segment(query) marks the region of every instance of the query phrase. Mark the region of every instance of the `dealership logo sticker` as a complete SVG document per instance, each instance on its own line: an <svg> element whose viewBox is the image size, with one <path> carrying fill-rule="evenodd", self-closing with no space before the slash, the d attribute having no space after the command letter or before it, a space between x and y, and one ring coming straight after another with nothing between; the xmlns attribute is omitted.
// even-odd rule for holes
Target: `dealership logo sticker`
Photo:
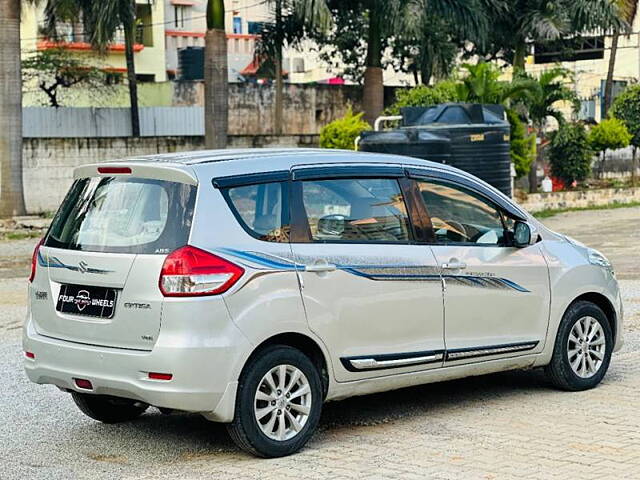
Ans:
<svg viewBox="0 0 640 480"><path fill-rule="evenodd" d="M91 305L91 300L89 292L86 290L80 290L77 294L74 300L78 311L83 311L87 305Z"/></svg>

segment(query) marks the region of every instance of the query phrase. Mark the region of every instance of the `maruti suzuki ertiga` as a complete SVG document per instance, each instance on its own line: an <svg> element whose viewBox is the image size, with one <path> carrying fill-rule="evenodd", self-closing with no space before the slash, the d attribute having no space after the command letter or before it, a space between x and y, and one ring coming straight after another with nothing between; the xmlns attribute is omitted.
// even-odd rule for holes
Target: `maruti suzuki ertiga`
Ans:
<svg viewBox="0 0 640 480"><path fill-rule="evenodd" d="M232 437L243 449L264 457L285 456L302 448L317 427L323 402L437 381L519 368L545 367L552 384L569 391L595 387L605 375L612 355L622 344L622 303L612 266L601 253L546 228L493 187L455 168L407 157L323 150L233 150L162 155L78 167L72 186L41 243L35 249L29 289L29 307L24 332L25 367L30 380L69 391L82 413L105 423L133 420L150 407L200 413L212 421L227 423Z"/></svg>

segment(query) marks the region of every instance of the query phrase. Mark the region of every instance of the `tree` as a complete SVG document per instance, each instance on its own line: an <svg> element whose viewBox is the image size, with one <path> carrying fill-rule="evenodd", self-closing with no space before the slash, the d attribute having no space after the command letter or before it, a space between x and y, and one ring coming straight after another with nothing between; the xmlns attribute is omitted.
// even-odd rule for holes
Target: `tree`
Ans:
<svg viewBox="0 0 640 480"><path fill-rule="evenodd" d="M275 82L275 134L282 134L283 124L283 79L282 56L284 46L299 48L303 40L312 37L317 38L329 29L332 24L331 14L324 0L266 0L271 4L274 21L264 24L256 50L256 62L273 62Z"/></svg>
<svg viewBox="0 0 640 480"><path fill-rule="evenodd" d="M120 31L124 31L125 43L125 53L131 113L131 121L132 133L134 137L140 137L139 111L137 89L137 80L135 70L134 51L136 20L136 5L135 0L103 0L99 1L83 0L47 0L45 11L45 32L52 38L58 38L57 28L60 22L76 22L80 17L85 25L85 33L94 48L99 52L104 53L115 40Z"/></svg>
<svg viewBox="0 0 640 480"><path fill-rule="evenodd" d="M480 41L489 27L482 8L483 1L499 1L495 0L326 0L338 27L328 35L316 40L324 46L328 46L333 55L338 51L343 60L352 60L350 72L361 73L352 67L363 68L363 103L365 110L364 119L372 125L384 108L383 70L385 66L383 54L388 47L404 49L408 46L417 49L428 43L428 30L436 18L450 26L455 25L458 32L464 32L464 38L469 41ZM435 64L429 60L428 52L416 54L415 58L430 62L431 67L427 66L422 74L423 82L427 81L428 70ZM364 63L357 57L364 58Z"/></svg>
<svg viewBox="0 0 640 480"><path fill-rule="evenodd" d="M637 152L640 145L640 85L631 85L624 90L615 100L610 111L610 115L622 121L632 136L630 143L633 147L631 173L632 186L636 184L637 160Z"/></svg>
<svg viewBox="0 0 640 480"><path fill-rule="evenodd" d="M615 118L611 118L604 120L589 131L588 140L591 147L594 151L601 154L600 169L600 177L602 178L604 174L604 170L606 159L606 151L624 148L629 146L632 136L627 129L623 122Z"/></svg>
<svg viewBox="0 0 640 480"><path fill-rule="evenodd" d="M564 115L557 107L562 102L571 104L574 110L579 107L579 100L576 93L570 88L565 83L573 77L569 71L560 67L556 67L541 73L540 77L536 79L537 85L535 89L527 91L523 101L538 138L537 159L532 166L529 177L529 188L532 193L537 191L537 165L542 163L544 156L544 133L548 118L552 117L561 125L565 123ZM534 79L534 77L521 73L522 78Z"/></svg>
<svg viewBox="0 0 640 480"><path fill-rule="evenodd" d="M536 153L536 138L534 134L527 134L526 125L516 112L511 109L507 109L506 114L511 127L510 132L510 152L512 161L516 171L516 178L521 178L530 171L532 163L535 159Z"/></svg>
<svg viewBox="0 0 640 480"><path fill-rule="evenodd" d="M228 75L227 42L225 27L225 11L224 0L208 0L207 7L207 30L205 38L205 63L204 67L205 79L205 147L212 149L223 149L227 147L228 124Z"/></svg>
<svg viewBox="0 0 640 480"><path fill-rule="evenodd" d="M400 115L400 108L407 107L428 106L457 101L457 85L455 81L451 80L444 80L432 86L420 85L410 89L398 89L395 94L395 101L390 107L385 110L385 114L390 115Z"/></svg>
<svg viewBox="0 0 640 480"><path fill-rule="evenodd" d="M22 111L20 29L21 0L0 0L0 217L6 217L25 214L26 210L24 198L22 172Z"/></svg>
<svg viewBox="0 0 640 480"><path fill-rule="evenodd" d="M573 124L563 123L558 130L552 136L549 155L552 175L562 180L565 185L572 185L576 182L584 181L589 175L591 171L591 164L593 152L589 145L586 131L583 125L575 123Z"/></svg>
<svg viewBox="0 0 640 480"><path fill-rule="evenodd" d="M614 74L618 47L621 30L618 26L614 26L613 30L612 41L608 70L605 86L604 101L604 111L601 116L606 117L612 103ZM618 16L623 20L626 32L629 30L635 18L638 8L638 0L614 0L614 3L618 10Z"/></svg>
<svg viewBox="0 0 640 480"><path fill-rule="evenodd" d="M527 94L535 93L539 86L537 81L529 77L523 76L517 76L511 81L500 81L501 72L494 64L483 62L474 65L470 64L463 64L462 69L465 73L460 83L456 85L457 100L468 103L501 104L508 106L512 100L525 98Z"/></svg>
<svg viewBox="0 0 640 480"><path fill-rule="evenodd" d="M61 92L69 89L80 84L88 94L97 97L103 97L109 87L105 85L105 74L101 69L95 66L88 65L77 56L62 48L54 48L38 51L31 55L22 62L23 88L34 87L46 96L45 104L55 108L61 106L64 96Z"/></svg>

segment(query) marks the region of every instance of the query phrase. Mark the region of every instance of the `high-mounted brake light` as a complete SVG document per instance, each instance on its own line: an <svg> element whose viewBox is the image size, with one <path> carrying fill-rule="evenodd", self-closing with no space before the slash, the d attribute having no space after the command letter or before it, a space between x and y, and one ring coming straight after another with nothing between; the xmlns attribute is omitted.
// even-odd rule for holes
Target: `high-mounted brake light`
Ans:
<svg viewBox="0 0 640 480"><path fill-rule="evenodd" d="M97 171L101 174L131 174L132 172L131 168L127 167L98 167Z"/></svg>
<svg viewBox="0 0 640 480"><path fill-rule="evenodd" d="M43 237L38 243L34 249L32 256L31 267L31 272L28 280L30 284L33 281L35 277L38 260L39 251L44 241Z"/></svg>
<svg viewBox="0 0 640 480"><path fill-rule="evenodd" d="M181 297L214 295L226 292L240 279L244 272L243 268L215 255L192 246L184 246L174 251L166 257L160 275L159 286L163 295L169 297Z"/></svg>

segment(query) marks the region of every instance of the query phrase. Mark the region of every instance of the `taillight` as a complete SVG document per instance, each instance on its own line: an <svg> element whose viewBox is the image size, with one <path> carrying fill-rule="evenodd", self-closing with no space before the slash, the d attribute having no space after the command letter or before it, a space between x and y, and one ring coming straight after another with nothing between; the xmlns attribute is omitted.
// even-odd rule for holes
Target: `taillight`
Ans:
<svg viewBox="0 0 640 480"><path fill-rule="evenodd" d="M37 268L39 250L42 245L44 241L43 237L38 243L34 249L32 256L31 267L31 272L28 280L30 283L34 280L36 272L36 266Z"/></svg>
<svg viewBox="0 0 640 480"><path fill-rule="evenodd" d="M172 297L213 295L222 293L228 290L237 282L244 272L243 268L215 255L191 246L185 246L174 251L166 257L160 274L159 287L164 296Z"/></svg>

